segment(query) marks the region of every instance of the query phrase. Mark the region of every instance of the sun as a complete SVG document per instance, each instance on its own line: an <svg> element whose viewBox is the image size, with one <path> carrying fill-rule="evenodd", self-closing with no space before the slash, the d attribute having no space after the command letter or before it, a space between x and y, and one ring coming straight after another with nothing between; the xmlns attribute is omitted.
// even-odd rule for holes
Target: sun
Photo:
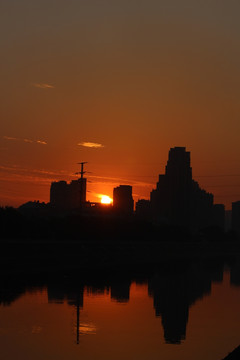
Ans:
<svg viewBox="0 0 240 360"><path fill-rule="evenodd" d="M101 198L101 203L104 204L111 204L113 200L108 196L106 195L102 195Z"/></svg>

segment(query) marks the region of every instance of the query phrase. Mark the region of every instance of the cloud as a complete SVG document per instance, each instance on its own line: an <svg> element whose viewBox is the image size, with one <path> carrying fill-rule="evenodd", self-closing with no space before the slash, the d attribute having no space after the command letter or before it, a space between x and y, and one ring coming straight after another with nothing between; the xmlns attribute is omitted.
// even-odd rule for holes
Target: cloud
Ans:
<svg viewBox="0 0 240 360"><path fill-rule="evenodd" d="M120 184L124 184L128 185L144 187L148 187L152 188L155 184L155 183L136 180L132 178L132 179L121 177L114 177L100 176L90 175L87 177L91 178L91 182L94 183L102 184L106 184L114 186L114 187L119 185Z"/></svg>
<svg viewBox="0 0 240 360"><path fill-rule="evenodd" d="M45 183L49 184L53 181L62 180L63 178L68 181L72 179L73 174L67 171L50 171L45 169L41 169L25 168L15 164L7 165L0 165L0 180L12 181L33 182L37 182L40 184L45 184Z"/></svg>
<svg viewBox="0 0 240 360"><path fill-rule="evenodd" d="M37 88L46 89L51 89L55 88L53 85L45 83L34 83L33 86Z"/></svg>
<svg viewBox="0 0 240 360"><path fill-rule="evenodd" d="M47 145L47 142L40 140L35 141L39 144L46 145Z"/></svg>
<svg viewBox="0 0 240 360"><path fill-rule="evenodd" d="M77 144L79 145L78 146L88 147L89 148L102 148L105 146L99 143L89 142L82 142Z"/></svg>
<svg viewBox="0 0 240 360"><path fill-rule="evenodd" d="M26 143L35 143L43 145L47 145L47 142L43 140L35 140L24 138L25 139L12 137L7 136L3 136L4 139L7 140L22 141Z"/></svg>
<svg viewBox="0 0 240 360"><path fill-rule="evenodd" d="M14 137L4 136L3 137L4 139L9 140L18 140L18 139Z"/></svg>

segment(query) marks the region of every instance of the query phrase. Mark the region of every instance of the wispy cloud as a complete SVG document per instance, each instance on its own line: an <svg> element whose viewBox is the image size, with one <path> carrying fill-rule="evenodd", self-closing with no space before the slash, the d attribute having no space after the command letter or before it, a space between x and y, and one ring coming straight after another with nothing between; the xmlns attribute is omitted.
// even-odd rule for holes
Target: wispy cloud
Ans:
<svg viewBox="0 0 240 360"><path fill-rule="evenodd" d="M33 184L34 183L39 185L40 186L50 186L51 182L58 180L59 179L60 181L62 177L59 173L45 170L32 169L28 168L23 168L19 166L15 165L9 166L0 165L0 181L5 181L14 183L18 182L19 183L29 183ZM69 176L67 180L69 180L71 176Z"/></svg>
<svg viewBox="0 0 240 360"><path fill-rule="evenodd" d="M82 142L77 144L79 145L77 146L81 146L91 148L103 148L104 146L103 144L91 142Z"/></svg>
<svg viewBox="0 0 240 360"><path fill-rule="evenodd" d="M51 89L55 88L53 85L45 83L34 83L33 86L37 88L46 89Z"/></svg>
<svg viewBox="0 0 240 360"><path fill-rule="evenodd" d="M43 145L47 145L47 142L45 141L39 140L35 141L39 144Z"/></svg>
<svg viewBox="0 0 240 360"><path fill-rule="evenodd" d="M6 140L18 140L18 139L14 137L4 136L2 137Z"/></svg>
<svg viewBox="0 0 240 360"><path fill-rule="evenodd" d="M43 145L47 145L47 142L43 140L35 140L24 138L25 139L12 137L7 136L3 136L3 137L5 140L16 141L21 141L27 143L35 143Z"/></svg>
<svg viewBox="0 0 240 360"><path fill-rule="evenodd" d="M48 181L53 181L64 178L68 180L72 179L73 175L73 174L67 171L61 171L63 170L55 171L50 171L45 169L41 169L25 168L15 164L7 165L1 165L0 163L0 168L1 174L5 173L14 175L14 177L18 174L19 176L23 176L25 180L26 176L28 176L32 178L33 177L34 177L38 179L41 177L45 177L43 178L50 180Z"/></svg>
<svg viewBox="0 0 240 360"><path fill-rule="evenodd" d="M152 188L154 185L154 183L150 182L146 182L133 179L134 178L129 179L122 177L115 177L101 176L89 175L89 179L90 178L92 183L105 184L111 185L113 186L117 186L120 184L124 184L128 185L144 187L148 187Z"/></svg>

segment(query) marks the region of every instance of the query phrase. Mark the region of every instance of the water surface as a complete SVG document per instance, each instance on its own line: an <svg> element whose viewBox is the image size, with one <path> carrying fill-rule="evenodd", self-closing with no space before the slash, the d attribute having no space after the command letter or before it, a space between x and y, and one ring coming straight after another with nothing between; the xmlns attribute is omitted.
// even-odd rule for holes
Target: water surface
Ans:
<svg viewBox="0 0 240 360"><path fill-rule="evenodd" d="M240 344L240 321L240 287L238 266L230 267L221 262L217 264L193 263L172 266L164 265L146 274L137 275L127 272L95 279L86 280L80 275L74 278L62 276L36 282L10 279L2 281L0 297L0 339L1 355L3 359L74 359L106 359L149 359L220 360Z"/></svg>

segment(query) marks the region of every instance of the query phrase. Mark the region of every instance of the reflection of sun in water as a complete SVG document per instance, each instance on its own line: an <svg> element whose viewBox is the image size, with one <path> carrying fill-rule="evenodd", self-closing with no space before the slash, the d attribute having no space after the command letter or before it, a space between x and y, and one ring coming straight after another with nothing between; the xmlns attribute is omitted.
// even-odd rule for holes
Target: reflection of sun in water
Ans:
<svg viewBox="0 0 240 360"><path fill-rule="evenodd" d="M90 323L81 323L79 327L79 331L80 335L95 335L97 330L95 325Z"/></svg>
<svg viewBox="0 0 240 360"><path fill-rule="evenodd" d="M101 198L101 203L104 204L111 204L113 200L108 196L106 195L102 195Z"/></svg>

